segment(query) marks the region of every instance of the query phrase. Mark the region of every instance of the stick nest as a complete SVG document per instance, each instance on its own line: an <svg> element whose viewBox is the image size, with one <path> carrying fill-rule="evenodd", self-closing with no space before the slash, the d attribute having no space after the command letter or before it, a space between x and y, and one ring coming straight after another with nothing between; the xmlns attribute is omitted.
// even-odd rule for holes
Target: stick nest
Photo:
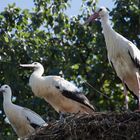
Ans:
<svg viewBox="0 0 140 140"><path fill-rule="evenodd" d="M119 113L114 112L110 113L108 112L106 113L96 113L92 115L76 115L72 114L71 116L66 117L64 121L58 121L50 123L49 124L48 126L40 128L27 139L32 140L131 140L140 140L140 113L131 112L127 112Z"/></svg>

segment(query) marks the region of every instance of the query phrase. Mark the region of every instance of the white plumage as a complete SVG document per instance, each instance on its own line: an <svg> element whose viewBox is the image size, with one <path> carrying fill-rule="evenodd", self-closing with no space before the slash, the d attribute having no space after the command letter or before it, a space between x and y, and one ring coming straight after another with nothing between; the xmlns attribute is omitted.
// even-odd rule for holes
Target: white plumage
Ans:
<svg viewBox="0 0 140 140"><path fill-rule="evenodd" d="M4 102L3 100L3 105L4 111L11 125L15 131L19 138L24 138L36 130L35 129L34 127L39 127L43 125L47 125L47 123L37 114L31 110L14 104L11 101L12 92L10 87L8 85L4 85L0 88L0 92L4 93L3 94Z"/></svg>
<svg viewBox="0 0 140 140"><path fill-rule="evenodd" d="M31 64L22 64L19 66L26 67L32 67L34 68L34 72L31 75L29 80L29 84L32 90L35 95L41 98L44 98L58 113L62 112L63 113L78 113L76 112L83 113L91 113L94 111L94 107L90 104L88 99L83 95L85 94L80 93L79 89L73 84L67 81L59 76L42 76L43 72L44 74L44 70L43 66L39 63L37 62L35 62Z"/></svg>
<svg viewBox="0 0 140 140"><path fill-rule="evenodd" d="M108 59L111 64L114 68L118 76L121 80L123 84L124 88L125 99L126 109L128 109L128 102L126 86L136 95L139 101L139 111L140 109L140 52L138 48L131 42L118 33L113 30L109 23L109 17L107 9L104 7L99 7L101 8L97 9L95 13L89 18L87 22L89 22L96 19L96 18L100 17L104 35L107 48L108 55Z"/></svg>

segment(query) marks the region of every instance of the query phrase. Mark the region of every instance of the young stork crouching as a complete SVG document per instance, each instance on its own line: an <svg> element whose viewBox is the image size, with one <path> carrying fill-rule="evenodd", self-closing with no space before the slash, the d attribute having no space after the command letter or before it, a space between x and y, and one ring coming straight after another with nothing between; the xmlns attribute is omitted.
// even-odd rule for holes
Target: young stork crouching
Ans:
<svg viewBox="0 0 140 140"><path fill-rule="evenodd" d="M30 67L34 69L34 71L31 75L29 80L29 84L32 90L35 95L41 98L43 98L59 113L77 113L79 112L80 114L87 113L93 113L94 111L94 107L90 104L88 99L83 95L75 85L62 78L59 76L42 76L43 72L44 74L44 69L42 65L40 63L36 62L35 62L31 64L22 64L19 66L26 67Z"/></svg>
<svg viewBox="0 0 140 140"><path fill-rule="evenodd" d="M0 92L3 93L3 99L4 97L3 105L4 111L11 125L18 136L19 138L23 139L35 131L36 128L42 126L47 126L47 123L37 114L31 110L14 104L11 101L12 92L10 87L8 85L4 85L0 88Z"/></svg>

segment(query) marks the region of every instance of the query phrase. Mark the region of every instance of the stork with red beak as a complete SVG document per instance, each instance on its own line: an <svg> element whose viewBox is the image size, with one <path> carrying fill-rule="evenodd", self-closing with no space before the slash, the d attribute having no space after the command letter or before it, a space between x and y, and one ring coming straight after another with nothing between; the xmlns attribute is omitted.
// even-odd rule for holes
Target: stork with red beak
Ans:
<svg viewBox="0 0 140 140"><path fill-rule="evenodd" d="M87 21L87 23L92 22L90 21L95 21L96 18L100 18L101 19L101 23L103 30L103 32L105 39L107 50L108 55L108 59L110 63L115 70L117 74L117 75L121 80L123 84L124 88L125 102L125 106L127 110L128 108L128 97L127 90L126 86L132 91L137 98L139 103L139 111L140 109L140 50L130 41L118 33L114 30L112 28L109 23L109 17L108 10L104 7L99 7L93 15L91 15Z"/></svg>

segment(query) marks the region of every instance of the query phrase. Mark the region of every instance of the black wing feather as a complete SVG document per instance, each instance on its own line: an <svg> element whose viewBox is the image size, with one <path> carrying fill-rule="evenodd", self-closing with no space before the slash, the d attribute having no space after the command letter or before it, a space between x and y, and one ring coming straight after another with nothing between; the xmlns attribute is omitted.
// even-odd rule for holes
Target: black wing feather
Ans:
<svg viewBox="0 0 140 140"><path fill-rule="evenodd" d="M92 105L86 103L85 101L89 102L88 99L84 96L85 95L80 92L73 92L65 90L63 90L62 93L62 95L73 100L82 104L88 107L94 111L95 111L95 110Z"/></svg>
<svg viewBox="0 0 140 140"><path fill-rule="evenodd" d="M128 49L128 53L132 61L136 67L137 68L140 70L140 62L137 58L133 58L129 50Z"/></svg>
<svg viewBox="0 0 140 140"><path fill-rule="evenodd" d="M117 75L115 68L112 61L110 61L110 63L112 67L116 74Z"/></svg>
<svg viewBox="0 0 140 140"><path fill-rule="evenodd" d="M39 128L40 126L34 123L31 123L30 119L27 117L27 119L32 127L35 129Z"/></svg>

